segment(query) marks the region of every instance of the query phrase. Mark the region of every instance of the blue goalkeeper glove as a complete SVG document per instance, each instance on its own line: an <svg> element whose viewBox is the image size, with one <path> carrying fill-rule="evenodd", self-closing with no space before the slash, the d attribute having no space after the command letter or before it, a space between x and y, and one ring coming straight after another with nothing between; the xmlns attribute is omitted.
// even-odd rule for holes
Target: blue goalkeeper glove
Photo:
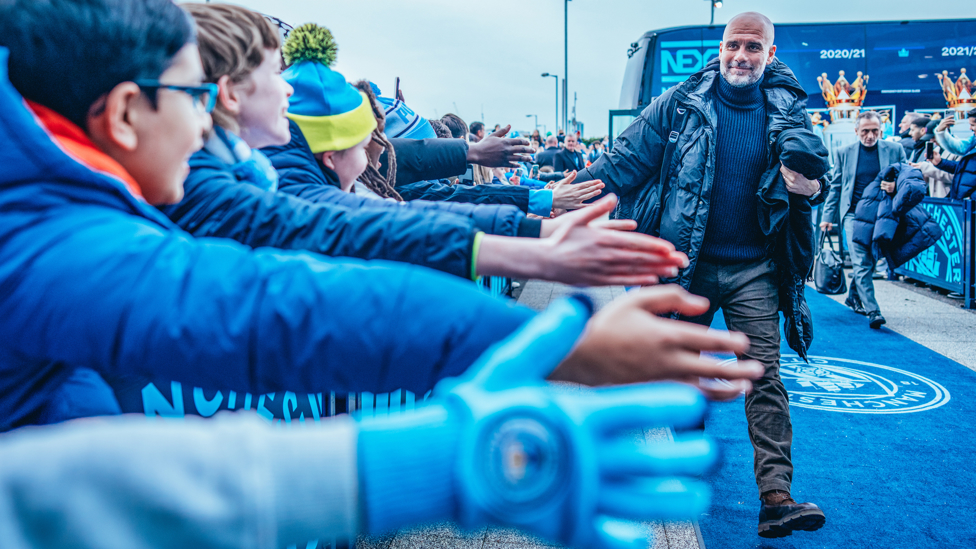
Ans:
<svg viewBox="0 0 976 549"><path fill-rule="evenodd" d="M715 462L716 451L704 437L652 445L635 443L634 429L652 426L692 427L699 424L707 404L697 390L677 384L664 384L576 390L547 384L544 379L572 349L592 313L592 304L581 298L561 300L482 356L462 377L441 381L428 404L414 411L360 421L358 452L363 530L373 535L409 526L451 520L470 530L489 524L515 527L569 546L614 549L646 548L649 532L638 521L693 518L707 509L710 494L705 484L682 477L703 474Z"/></svg>

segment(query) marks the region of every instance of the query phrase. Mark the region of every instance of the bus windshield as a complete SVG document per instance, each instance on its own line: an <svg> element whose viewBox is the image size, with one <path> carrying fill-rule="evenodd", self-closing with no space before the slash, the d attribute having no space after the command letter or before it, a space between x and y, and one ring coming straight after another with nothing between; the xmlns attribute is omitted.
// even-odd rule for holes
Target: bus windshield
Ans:
<svg viewBox="0 0 976 549"><path fill-rule="evenodd" d="M842 74L849 81L854 81L860 73L867 78L867 97L864 106L878 105L893 106L899 112L920 109L930 110L945 109L946 103L939 75L947 75L954 83L967 67L971 68L967 77L972 78L976 72L976 20L816 24L784 24L776 26L777 57L788 65L809 95L808 108L825 108L817 77L825 74L832 83ZM641 108L669 88L683 81L717 56L723 28L717 26L668 29L645 34L647 51L639 93L629 94L638 99L636 103L622 108ZM635 86L634 79L624 85Z"/></svg>

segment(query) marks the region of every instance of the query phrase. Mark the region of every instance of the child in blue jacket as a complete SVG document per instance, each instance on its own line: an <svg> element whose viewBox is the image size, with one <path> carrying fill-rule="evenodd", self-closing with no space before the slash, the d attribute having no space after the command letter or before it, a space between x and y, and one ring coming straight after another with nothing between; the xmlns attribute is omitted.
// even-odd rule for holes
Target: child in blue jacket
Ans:
<svg viewBox="0 0 976 549"><path fill-rule="evenodd" d="M190 155L202 146L215 96L214 86L206 85L191 23L184 12L167 1L127 2L120 0L33 2L24 0L0 7L0 45L9 48L9 82L0 82L0 253L0 432L25 424L51 423L75 417L119 413L119 405L104 377L144 376L162 385L179 382L198 388L206 401L223 409L241 409L248 396L284 391L387 391L404 388L423 395L438 379L465 371L479 354L533 316L529 310L483 295L473 285L425 269L381 262L342 261L266 249L254 250L226 240L193 239L150 206L179 201ZM718 372L714 365L673 342L684 338L730 350L742 347L744 338L709 338L680 323L662 325L636 297L595 318L594 327L553 376L595 384L690 375L689 367ZM669 338L643 339L636 355L615 321L640 332L677 329ZM664 307L698 310L700 302L665 292Z"/></svg>
<svg viewBox="0 0 976 549"><path fill-rule="evenodd" d="M183 185L187 195L177 204L161 208L164 214L193 235L229 237L247 245L311 250L329 255L392 260L427 266L462 277L489 275L540 278L575 284L651 284L658 275L669 276L685 257L672 253L671 246L657 238L586 226L570 232L562 242L504 238L523 234L531 221L510 206L477 206L448 203L436 206L473 218L471 222L423 208L365 202L367 207L347 209L316 196L307 201L276 191L278 175L258 148L287 143L291 139L289 121L284 115L291 99L319 113L318 117L293 116L305 124L320 124L318 146L343 149L320 152L324 174L332 174L340 186L338 171L345 173L347 187L366 170L366 148L375 148L376 128L383 116L337 73L320 63L303 63L287 70L299 87L298 93L280 76L278 32L263 16L242 7L224 4L190 4L185 7L194 18L207 81L217 84L220 91L214 112L215 127L203 149L190 157L191 173ZM329 32L310 23L292 32L293 45L302 33ZM590 211L548 224L571 225L577 218L600 215ZM311 85L303 85L303 75L315 78ZM309 155L308 162L318 171L318 161ZM584 247L579 244L600 239L596 246ZM333 193L340 193L339 188L322 184ZM288 56L300 55L293 46Z"/></svg>

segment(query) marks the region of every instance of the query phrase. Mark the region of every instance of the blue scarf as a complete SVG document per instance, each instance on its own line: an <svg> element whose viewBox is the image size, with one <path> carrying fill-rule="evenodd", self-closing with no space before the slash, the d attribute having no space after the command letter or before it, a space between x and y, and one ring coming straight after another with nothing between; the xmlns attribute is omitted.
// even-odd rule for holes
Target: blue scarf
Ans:
<svg viewBox="0 0 976 549"><path fill-rule="evenodd" d="M204 148L229 165L230 170L238 181L256 186L266 191L275 192L278 187L278 175L271 162L263 153L256 149L252 149L238 136L216 125Z"/></svg>

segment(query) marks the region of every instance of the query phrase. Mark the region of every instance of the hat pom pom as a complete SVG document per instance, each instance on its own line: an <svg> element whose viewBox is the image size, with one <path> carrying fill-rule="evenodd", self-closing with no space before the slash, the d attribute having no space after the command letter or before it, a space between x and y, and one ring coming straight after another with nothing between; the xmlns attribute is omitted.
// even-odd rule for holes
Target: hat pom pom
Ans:
<svg viewBox="0 0 976 549"><path fill-rule="evenodd" d="M330 67L335 63L338 47L331 32L326 28L314 23L307 23L291 31L282 49L282 53L286 64L290 66L303 61L309 61L318 62Z"/></svg>

